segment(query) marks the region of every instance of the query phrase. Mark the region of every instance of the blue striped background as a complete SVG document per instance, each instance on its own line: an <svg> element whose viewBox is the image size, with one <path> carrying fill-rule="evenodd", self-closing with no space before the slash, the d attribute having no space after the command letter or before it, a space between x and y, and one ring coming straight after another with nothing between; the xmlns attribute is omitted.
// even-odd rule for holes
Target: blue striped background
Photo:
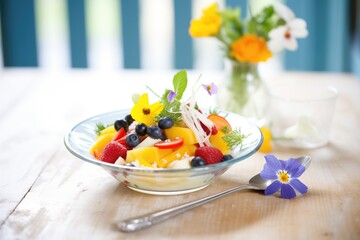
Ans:
<svg viewBox="0 0 360 240"><path fill-rule="evenodd" d="M321 0L317 1L309 0L289 0L285 3L294 11L297 16L306 20L308 25L309 34L308 38L299 41L299 50L294 52L285 52L284 68L288 70L354 72L359 73L359 42L359 4L354 0ZM3 63L5 67L38 67L38 43L36 37L36 28L34 8L34 0L0 0L0 5ZM139 0L119 0L120 11L119 22L121 23L123 64L123 68L141 68L140 23ZM173 67L178 69L183 68L191 69L194 65L194 40L190 38L187 31L192 14L192 0L172 0L174 8L174 51ZM88 68L88 46L85 16L85 0L66 0L69 29L70 60L72 68ZM226 0L226 6L240 6L243 10L242 14L246 16L247 0ZM351 35L350 22L351 10L355 16L357 24L356 32ZM357 36L356 41L350 36Z"/></svg>

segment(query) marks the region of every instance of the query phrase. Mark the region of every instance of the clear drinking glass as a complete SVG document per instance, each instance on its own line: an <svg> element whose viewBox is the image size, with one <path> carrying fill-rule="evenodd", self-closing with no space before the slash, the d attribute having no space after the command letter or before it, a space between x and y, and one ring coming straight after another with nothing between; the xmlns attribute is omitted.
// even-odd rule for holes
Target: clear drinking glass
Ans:
<svg viewBox="0 0 360 240"><path fill-rule="evenodd" d="M269 91L270 97L270 105L268 113L269 124L271 131L274 143L285 147L302 148L316 148L327 144L329 137L335 105L338 93L336 88L329 86L303 86L291 84L278 84L270 87Z"/></svg>

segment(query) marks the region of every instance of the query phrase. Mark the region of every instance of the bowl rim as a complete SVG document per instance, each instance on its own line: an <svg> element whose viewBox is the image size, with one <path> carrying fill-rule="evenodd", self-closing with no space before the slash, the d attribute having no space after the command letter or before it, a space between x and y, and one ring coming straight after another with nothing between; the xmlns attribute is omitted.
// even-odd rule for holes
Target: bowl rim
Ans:
<svg viewBox="0 0 360 240"><path fill-rule="evenodd" d="M89 122L89 121L102 116L109 115L117 113L128 113L131 109L121 109L113 111L101 113L101 114L94 115L83 120L74 125L67 132L64 137L64 144L68 151L75 156L83 161L91 163L105 168L109 170L122 171L138 171L146 173L168 173L193 172L212 172L216 170L223 169L248 158L257 152L261 146L263 142L264 138L262 133L259 127L255 123L244 117L235 113L223 110L220 110L222 113L235 115L236 117L240 117L257 130L260 135L259 143L250 151L246 154L240 157L234 157L233 159L218 163L199 167L183 168L178 169L166 168L154 168L138 167L115 164L113 164L101 161L92 157L91 158L84 155L75 150L70 141L71 134L79 127L85 123Z"/></svg>

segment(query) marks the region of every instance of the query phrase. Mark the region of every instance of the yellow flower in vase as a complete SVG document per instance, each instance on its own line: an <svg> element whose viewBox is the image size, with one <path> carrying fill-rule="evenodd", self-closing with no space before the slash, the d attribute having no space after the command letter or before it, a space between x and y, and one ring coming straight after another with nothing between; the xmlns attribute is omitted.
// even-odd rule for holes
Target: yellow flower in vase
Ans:
<svg viewBox="0 0 360 240"><path fill-rule="evenodd" d="M232 43L230 55L240 62L247 62L254 63L263 62L270 58L272 54L267 47L267 45L266 41L262 38L252 34L247 34Z"/></svg>
<svg viewBox="0 0 360 240"><path fill-rule="evenodd" d="M203 14L199 19L195 19L191 21L189 30L189 34L193 37L202 37L215 36L219 31L221 24L221 18L219 14L218 13L217 5L218 4L214 3L204 10L203 9Z"/></svg>
<svg viewBox="0 0 360 240"><path fill-rule="evenodd" d="M150 105L149 102L147 93L145 93L140 96L137 102L134 106L131 111L131 115L136 122L145 124L148 126L154 125L155 123L155 116L156 116L161 113L164 107L163 103L157 102L156 102Z"/></svg>

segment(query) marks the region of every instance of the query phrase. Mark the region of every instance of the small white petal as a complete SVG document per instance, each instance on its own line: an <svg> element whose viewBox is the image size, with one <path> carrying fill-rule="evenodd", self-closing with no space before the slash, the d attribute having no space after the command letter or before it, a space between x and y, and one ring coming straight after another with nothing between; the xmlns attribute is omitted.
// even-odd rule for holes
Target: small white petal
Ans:
<svg viewBox="0 0 360 240"><path fill-rule="evenodd" d="M297 40L293 37L289 38L291 39L286 39L285 46L285 48L289 50L294 51L298 48Z"/></svg>
<svg viewBox="0 0 360 240"><path fill-rule="evenodd" d="M274 29L269 32L269 37L272 39L283 38L285 33L287 29L287 27L285 26L281 26L279 27Z"/></svg>
<svg viewBox="0 0 360 240"><path fill-rule="evenodd" d="M288 25L291 30L291 34L295 37L299 38L303 38L307 37L308 33L307 29L306 28L306 22L302 19L297 18L288 23Z"/></svg>
<svg viewBox="0 0 360 240"><path fill-rule="evenodd" d="M296 18L294 19L289 22L288 21L288 26L291 28L306 28L306 21L304 19L298 18Z"/></svg>
<svg viewBox="0 0 360 240"><path fill-rule="evenodd" d="M275 3L274 6L274 8L277 14L287 22L288 22L295 18L295 15L291 9L284 5L280 3Z"/></svg>
<svg viewBox="0 0 360 240"><path fill-rule="evenodd" d="M277 53L281 51L285 48L285 43L284 39L273 39L268 42L268 47L271 52L276 53Z"/></svg>

